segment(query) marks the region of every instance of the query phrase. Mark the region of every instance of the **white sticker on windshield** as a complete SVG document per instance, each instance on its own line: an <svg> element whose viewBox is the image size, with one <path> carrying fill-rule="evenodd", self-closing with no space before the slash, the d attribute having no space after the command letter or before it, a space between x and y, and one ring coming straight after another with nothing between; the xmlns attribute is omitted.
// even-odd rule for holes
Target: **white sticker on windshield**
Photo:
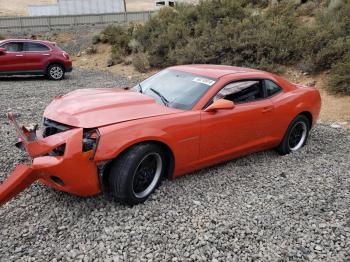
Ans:
<svg viewBox="0 0 350 262"><path fill-rule="evenodd" d="M216 82L213 80L200 77L197 77L192 80L195 82L200 83L210 86L211 86Z"/></svg>

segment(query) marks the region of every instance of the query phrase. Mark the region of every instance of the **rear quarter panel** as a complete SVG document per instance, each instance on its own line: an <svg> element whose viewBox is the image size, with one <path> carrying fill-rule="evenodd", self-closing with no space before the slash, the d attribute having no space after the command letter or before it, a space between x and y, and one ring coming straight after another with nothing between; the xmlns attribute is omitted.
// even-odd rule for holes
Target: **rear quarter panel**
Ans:
<svg viewBox="0 0 350 262"><path fill-rule="evenodd" d="M271 98L272 102L274 103L275 109L275 118L276 122L275 129L275 145L279 143L282 139L289 125L293 120L296 116L304 112L309 112L312 116L312 128L316 123L320 112L321 106L321 100L319 92L317 89L305 87L297 87L293 90L285 91Z"/></svg>

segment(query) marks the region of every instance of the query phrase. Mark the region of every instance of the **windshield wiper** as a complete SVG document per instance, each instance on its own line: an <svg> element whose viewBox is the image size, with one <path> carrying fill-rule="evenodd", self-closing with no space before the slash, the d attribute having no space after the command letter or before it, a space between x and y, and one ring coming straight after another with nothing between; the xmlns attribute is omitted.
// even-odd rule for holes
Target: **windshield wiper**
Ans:
<svg viewBox="0 0 350 262"><path fill-rule="evenodd" d="M138 84L139 92L142 93L143 93L143 90L141 84Z"/></svg>
<svg viewBox="0 0 350 262"><path fill-rule="evenodd" d="M152 88L150 88L151 91L160 97L165 106L168 106L169 102L163 95L156 90Z"/></svg>

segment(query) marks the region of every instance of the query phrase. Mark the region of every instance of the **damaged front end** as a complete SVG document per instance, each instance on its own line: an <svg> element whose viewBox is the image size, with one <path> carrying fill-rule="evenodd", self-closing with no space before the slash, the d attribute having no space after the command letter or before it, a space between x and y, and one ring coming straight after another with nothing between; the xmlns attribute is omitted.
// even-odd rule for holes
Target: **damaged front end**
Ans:
<svg viewBox="0 0 350 262"><path fill-rule="evenodd" d="M0 186L0 206L4 204L21 192L37 180L53 188L81 196L89 196L97 194L100 190L97 167L93 159L97 146L99 138L99 133L97 129L86 129L68 126L46 119L44 121L44 132L39 131L37 126L27 128L19 126L12 113L8 113L8 118L14 125L19 141L16 146L26 151L31 159L31 165L19 164L12 173Z"/></svg>

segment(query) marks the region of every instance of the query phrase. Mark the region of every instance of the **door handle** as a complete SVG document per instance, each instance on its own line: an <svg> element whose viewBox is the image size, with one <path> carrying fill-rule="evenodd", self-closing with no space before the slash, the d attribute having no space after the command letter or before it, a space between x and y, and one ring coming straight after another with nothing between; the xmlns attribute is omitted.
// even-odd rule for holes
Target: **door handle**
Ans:
<svg viewBox="0 0 350 262"><path fill-rule="evenodd" d="M50 56L50 54L41 54L44 56Z"/></svg>
<svg viewBox="0 0 350 262"><path fill-rule="evenodd" d="M273 106L266 106L268 107L264 107L262 110L262 113L267 113L272 111L273 110Z"/></svg>
<svg viewBox="0 0 350 262"><path fill-rule="evenodd" d="M14 55L17 57L23 57L25 55Z"/></svg>

